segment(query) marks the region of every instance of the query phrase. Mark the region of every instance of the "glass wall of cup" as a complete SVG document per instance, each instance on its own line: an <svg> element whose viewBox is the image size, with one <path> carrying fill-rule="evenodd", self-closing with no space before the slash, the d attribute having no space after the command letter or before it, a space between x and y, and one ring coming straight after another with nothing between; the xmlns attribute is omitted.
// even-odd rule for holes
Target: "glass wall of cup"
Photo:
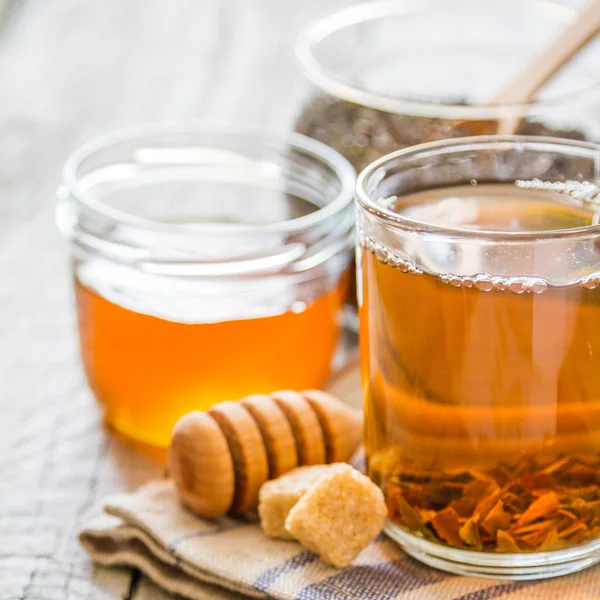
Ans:
<svg viewBox="0 0 600 600"><path fill-rule="evenodd" d="M461 574L520 579L550 578L586 567L600 560L600 147L587 143L553 138L483 136L430 143L395 152L373 163L358 176L358 275L361 358L366 420L365 443L369 476L383 489L390 510L386 531L412 556L434 567Z"/></svg>

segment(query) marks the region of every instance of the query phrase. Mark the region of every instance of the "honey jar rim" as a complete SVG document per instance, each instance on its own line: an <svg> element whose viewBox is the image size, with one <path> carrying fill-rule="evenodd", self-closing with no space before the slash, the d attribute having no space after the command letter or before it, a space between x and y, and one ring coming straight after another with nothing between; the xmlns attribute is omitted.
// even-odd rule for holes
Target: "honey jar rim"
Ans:
<svg viewBox="0 0 600 600"><path fill-rule="evenodd" d="M63 184L58 190L59 200L70 196L93 213L132 226L164 233L194 233L244 235L262 235L272 233L294 233L309 230L337 217L352 208L356 177L356 172L347 159L326 144L298 133L275 131L263 128L231 125L207 125L201 121L185 122L159 122L112 131L91 139L72 152L65 162L62 173ZM279 143L292 150L297 151L317 161L330 170L340 184L337 194L328 202L311 213L290 219L264 224L248 224L219 222L201 223L171 223L138 216L107 205L98 200L79 184L78 169L86 160L103 151L107 151L121 143L170 135L190 135L231 136L264 143Z"/></svg>

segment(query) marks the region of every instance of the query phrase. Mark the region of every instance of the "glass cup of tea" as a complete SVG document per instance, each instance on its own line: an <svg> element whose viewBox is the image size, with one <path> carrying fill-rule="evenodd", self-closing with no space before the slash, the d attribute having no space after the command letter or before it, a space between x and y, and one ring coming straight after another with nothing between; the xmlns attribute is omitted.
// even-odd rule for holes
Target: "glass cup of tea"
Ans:
<svg viewBox="0 0 600 600"><path fill-rule="evenodd" d="M566 139L488 136L429 143L391 153L364 169L357 182L358 276L362 377L365 398L366 451L369 476L382 488L390 511L385 531L412 556L431 566L461 574L519 579L549 578L581 569L600 560L600 146Z"/></svg>

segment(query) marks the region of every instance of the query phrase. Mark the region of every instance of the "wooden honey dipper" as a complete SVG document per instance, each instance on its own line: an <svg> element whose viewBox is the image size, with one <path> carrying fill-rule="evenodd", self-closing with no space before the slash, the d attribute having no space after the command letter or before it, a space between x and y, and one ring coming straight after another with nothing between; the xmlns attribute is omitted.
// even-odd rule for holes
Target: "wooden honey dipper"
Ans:
<svg viewBox="0 0 600 600"><path fill-rule="evenodd" d="M174 429L168 455L168 468L183 503L202 517L214 518L227 514L240 514L257 508L259 488L269 479L273 479L299 466L349 461L362 440L362 418L359 413L326 392L311 390L302 392L280 391L267 395L253 395L236 402L223 402L212 407L205 412L195 411L180 418Z"/></svg>

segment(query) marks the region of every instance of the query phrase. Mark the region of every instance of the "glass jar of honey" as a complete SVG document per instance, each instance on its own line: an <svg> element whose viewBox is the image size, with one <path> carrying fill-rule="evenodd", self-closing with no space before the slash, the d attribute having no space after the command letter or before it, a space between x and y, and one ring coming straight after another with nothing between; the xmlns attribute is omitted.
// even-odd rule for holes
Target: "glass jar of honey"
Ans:
<svg viewBox="0 0 600 600"><path fill-rule="evenodd" d="M352 252L354 170L346 160L323 144L296 134L277 136L252 131L218 130L190 124L183 126L154 126L105 136L83 146L68 159L59 193L58 225L70 242L81 352L88 383L104 409L107 423L121 434L150 446L167 447L174 422L184 413L254 393L320 387L328 377L339 339L340 321Z"/></svg>
<svg viewBox="0 0 600 600"><path fill-rule="evenodd" d="M392 153L366 168L358 178L358 264L361 364L365 402L365 443L369 475L383 489L390 512L386 532L414 557L434 567L461 574L520 579L557 576L600 562L600 146L555 138L489 136L430 143Z"/></svg>

